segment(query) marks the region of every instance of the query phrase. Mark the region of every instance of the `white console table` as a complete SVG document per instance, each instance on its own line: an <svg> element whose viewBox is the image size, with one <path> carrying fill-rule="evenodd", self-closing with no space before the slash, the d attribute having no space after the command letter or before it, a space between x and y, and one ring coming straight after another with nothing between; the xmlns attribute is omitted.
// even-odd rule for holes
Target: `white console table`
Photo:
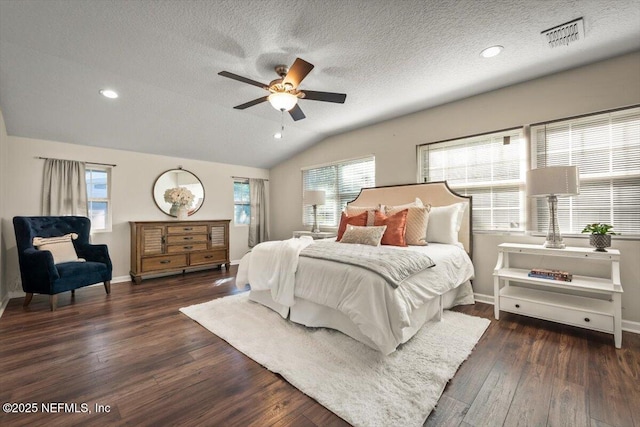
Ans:
<svg viewBox="0 0 640 427"><path fill-rule="evenodd" d="M590 248L568 247L564 249L551 249L536 245L503 243L498 246L499 253L494 272L494 318L499 319L499 310L614 334L615 348L621 348L622 342L621 317L621 295L623 291L620 280L620 251L615 249L610 249L606 252L597 252ZM531 277L527 276L531 269L511 268L509 254L580 259L590 262L610 262L611 273L609 278L602 278L574 275L571 282ZM511 286L511 282L527 283L529 287Z"/></svg>

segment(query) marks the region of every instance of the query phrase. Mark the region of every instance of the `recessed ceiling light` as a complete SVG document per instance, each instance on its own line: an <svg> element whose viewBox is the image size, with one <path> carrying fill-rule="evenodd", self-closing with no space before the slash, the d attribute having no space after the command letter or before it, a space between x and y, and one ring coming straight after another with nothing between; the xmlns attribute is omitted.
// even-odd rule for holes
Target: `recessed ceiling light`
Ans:
<svg viewBox="0 0 640 427"><path fill-rule="evenodd" d="M496 46L492 46L487 48L483 50L480 54L482 57L487 58L493 57L497 55L504 49L503 46L497 45Z"/></svg>
<svg viewBox="0 0 640 427"><path fill-rule="evenodd" d="M108 89L103 89L99 91L100 94L108 98L113 99L118 98L118 93L112 90Z"/></svg>
<svg viewBox="0 0 640 427"><path fill-rule="evenodd" d="M273 137L276 139L282 139L283 135L281 132L276 132L278 133L275 133Z"/></svg>

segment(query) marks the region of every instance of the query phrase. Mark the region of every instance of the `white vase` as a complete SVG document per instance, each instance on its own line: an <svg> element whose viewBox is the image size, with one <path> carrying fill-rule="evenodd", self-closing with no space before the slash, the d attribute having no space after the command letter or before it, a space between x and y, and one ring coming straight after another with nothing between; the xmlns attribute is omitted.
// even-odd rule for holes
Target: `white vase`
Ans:
<svg viewBox="0 0 640 427"><path fill-rule="evenodd" d="M177 211L177 219L180 220L186 220L188 217L188 210L187 206L180 206Z"/></svg>

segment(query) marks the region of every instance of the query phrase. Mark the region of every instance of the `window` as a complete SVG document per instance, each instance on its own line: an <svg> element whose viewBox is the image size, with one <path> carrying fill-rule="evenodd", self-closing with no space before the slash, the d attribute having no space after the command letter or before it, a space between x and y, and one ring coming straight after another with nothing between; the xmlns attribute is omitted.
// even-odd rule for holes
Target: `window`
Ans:
<svg viewBox="0 0 640 427"><path fill-rule="evenodd" d="M250 223L250 199L249 180L238 180L234 182L234 222L237 226L242 224L247 225Z"/></svg>
<svg viewBox="0 0 640 427"><path fill-rule="evenodd" d="M601 222L612 224L615 231L625 234L640 234L640 107L531 126L532 154L532 168L563 165L577 165L580 171L580 195L572 197L558 198L558 217L560 228L565 233L579 233L588 223ZM534 199L534 230L546 232L548 221L548 208L545 199Z"/></svg>
<svg viewBox="0 0 640 427"><path fill-rule="evenodd" d="M423 145L418 147L418 153L420 180L424 182L446 181L451 188L460 194L473 196L473 225L475 230L524 230L524 197L523 190L526 166L526 145L521 128L506 131Z"/></svg>
<svg viewBox="0 0 640 427"><path fill-rule="evenodd" d="M87 188L88 214L91 221L91 231L111 231L111 219L110 182L111 168L87 165L85 172L85 176Z"/></svg>
<svg viewBox="0 0 640 427"><path fill-rule="evenodd" d="M355 199L363 187L375 187L375 158L372 156L364 158L350 160L302 170L303 190L325 190L325 204L317 207L319 226L335 227L339 225L340 216L347 203ZM309 206L303 206L303 225L313 225L313 208Z"/></svg>

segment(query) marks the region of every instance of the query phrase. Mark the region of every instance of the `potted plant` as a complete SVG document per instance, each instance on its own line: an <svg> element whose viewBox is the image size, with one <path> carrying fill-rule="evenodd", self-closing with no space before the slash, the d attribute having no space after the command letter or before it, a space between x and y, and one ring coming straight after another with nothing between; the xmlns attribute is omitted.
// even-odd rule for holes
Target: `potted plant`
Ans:
<svg viewBox="0 0 640 427"><path fill-rule="evenodd" d="M595 250L601 252L608 252L604 249L611 246L611 235L619 234L612 231L613 227L612 225L601 223L594 223L592 224L588 224L582 231L582 233L591 233L590 238L590 245L596 248Z"/></svg>

